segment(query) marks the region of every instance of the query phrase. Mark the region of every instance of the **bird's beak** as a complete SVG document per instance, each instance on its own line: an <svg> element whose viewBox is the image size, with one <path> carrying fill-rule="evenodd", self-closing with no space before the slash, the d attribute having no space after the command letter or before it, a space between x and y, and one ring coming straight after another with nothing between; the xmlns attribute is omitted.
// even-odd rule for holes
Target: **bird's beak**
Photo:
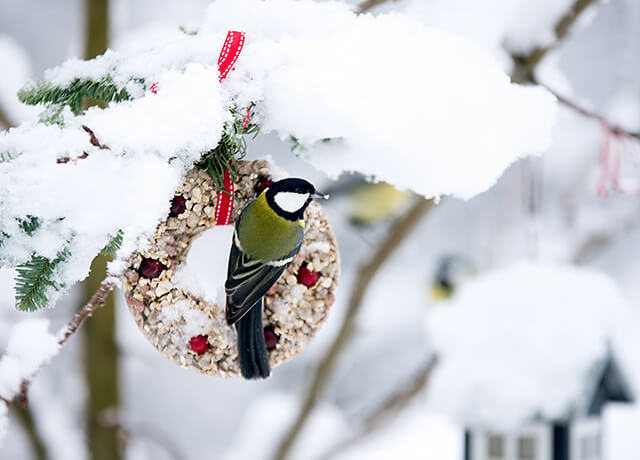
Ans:
<svg viewBox="0 0 640 460"><path fill-rule="evenodd" d="M318 191L315 191L313 194L314 197L325 199L329 199L330 196L328 194L324 194Z"/></svg>

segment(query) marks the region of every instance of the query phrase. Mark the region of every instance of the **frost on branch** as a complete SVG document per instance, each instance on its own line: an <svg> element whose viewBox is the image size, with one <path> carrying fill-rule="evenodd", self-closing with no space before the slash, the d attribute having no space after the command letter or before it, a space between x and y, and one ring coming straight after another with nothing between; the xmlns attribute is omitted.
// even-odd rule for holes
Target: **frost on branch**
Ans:
<svg viewBox="0 0 640 460"><path fill-rule="evenodd" d="M195 164L217 177L228 163L234 166L244 152L243 134L257 134L258 125L287 139L293 135L303 148L302 156L333 177L344 171L358 171L429 197L450 194L467 198L488 189L510 163L525 155L541 153L548 144L555 113L554 99L543 89L514 86L491 56L463 39L425 26L403 15L357 16L343 4L285 0L241 2L222 0L210 5L201 25L188 34L178 29L149 44L109 51L90 61L71 60L45 74L45 81L28 84L19 95L24 102L43 105L40 123L27 123L0 135L0 264L14 267L48 289L24 304L29 309L51 304L62 288L86 277L92 258L123 232L119 259L140 248L167 213L168 204L186 172ZM228 29L245 31L248 37L236 66L222 85L218 82L217 57ZM253 125L245 131L243 116L246 107L251 108ZM39 225L29 233L20 224L33 217ZM89 99L103 102L84 111ZM27 293L35 284L24 284Z"/></svg>
<svg viewBox="0 0 640 460"><path fill-rule="evenodd" d="M246 51L228 80L240 92L247 85L263 99L263 131L276 131L284 140L293 135L306 150L302 155L318 168L334 177L345 171L357 171L429 197L449 194L469 198L489 188L511 162L527 155L541 154L548 147L555 114L555 98L540 88L513 85L498 63L489 53L463 39L435 29L427 28L411 18L399 14L354 16L344 5L283 0L256 3L248 10L245 3L223 0L210 7L204 30L215 30L227 20L248 32ZM329 137L333 142L321 142Z"/></svg>
<svg viewBox="0 0 640 460"><path fill-rule="evenodd" d="M111 105L106 109L92 108L78 115L65 111L60 124L26 124L0 135L0 151L6 151L14 159L0 164L0 171L5 179L0 185L0 212L3 218L0 224L0 260L6 265L17 266L23 280L39 281L41 285L53 289L41 290L35 282L17 284L18 306L29 311L55 301L51 294L85 277L93 257L102 250L113 252L120 242L131 251L145 232L150 232L167 211L167 205L184 172L206 152L218 144L226 114L220 97L217 70L194 64L181 71L168 71L157 76L163 90L157 94ZM27 216L37 216L37 227L27 232L21 224ZM122 229L127 237L116 240Z"/></svg>

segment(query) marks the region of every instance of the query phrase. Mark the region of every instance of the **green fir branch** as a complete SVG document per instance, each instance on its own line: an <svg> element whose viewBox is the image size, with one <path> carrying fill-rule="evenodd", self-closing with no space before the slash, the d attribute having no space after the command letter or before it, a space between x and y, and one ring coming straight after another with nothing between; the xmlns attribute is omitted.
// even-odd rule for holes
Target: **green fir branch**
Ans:
<svg viewBox="0 0 640 460"><path fill-rule="evenodd" d="M120 88L115 84L110 76L106 76L97 81L89 79L76 79L66 86L55 86L48 82L38 82L32 83L18 91L18 96L21 102L29 105L48 104L57 104L63 107L68 106L75 115L81 113L82 109L83 98L91 98L106 103L114 101L119 102L130 99L130 95L125 88Z"/></svg>
<svg viewBox="0 0 640 460"><path fill-rule="evenodd" d="M296 154L297 155L306 149L305 148L304 146L296 136L290 134L289 139L290 144L291 142L290 150L291 152Z"/></svg>
<svg viewBox="0 0 640 460"><path fill-rule="evenodd" d="M9 152L4 152L0 151L0 163L5 162L11 161L12 160L19 155L17 154L13 154Z"/></svg>
<svg viewBox="0 0 640 460"><path fill-rule="evenodd" d="M303 152L307 150L307 148L295 135L290 135L288 140L291 144L290 151L298 156ZM334 138L329 137L325 138L322 138L319 142L326 144L336 140L341 139L340 137Z"/></svg>
<svg viewBox="0 0 640 460"><path fill-rule="evenodd" d="M108 257L114 257L116 253L120 248L122 244L124 232L120 229L117 233L102 250L101 254Z"/></svg>
<svg viewBox="0 0 640 460"><path fill-rule="evenodd" d="M35 232L40 226L41 222L39 218L29 215L22 219L17 219L20 227L28 236L32 236Z"/></svg>
<svg viewBox="0 0 640 460"><path fill-rule="evenodd" d="M238 173L238 166L237 161L245 157L246 151L246 141L245 136L252 136L254 139L258 134L261 127L257 124L252 122L246 123L246 118L247 110L241 111L236 108L232 108L231 112L234 119L230 122L225 123L223 133L220 142L216 148L205 153L196 165L200 169L207 171L213 180L217 190L224 190L224 175L227 168L230 172L232 181L237 179ZM249 114L254 106L253 102L249 107Z"/></svg>
<svg viewBox="0 0 640 460"><path fill-rule="evenodd" d="M29 236L33 236L33 235L41 225L41 222L39 218L29 215L24 218L16 218L19 227ZM6 241L10 239L12 235L4 231L0 231L0 250L4 248ZM3 255L0 251L0 266L4 265L6 261L6 255Z"/></svg>
<svg viewBox="0 0 640 460"><path fill-rule="evenodd" d="M63 284L54 281L54 274L59 265L70 257L70 252L67 248L63 248L52 261L45 257L34 254L29 261L18 266L16 270L17 272L15 283L16 306L19 310L33 312L48 306L50 290L53 289L57 291L65 287Z"/></svg>
<svg viewBox="0 0 640 460"><path fill-rule="evenodd" d="M2 249L4 247L5 241L9 239L10 237L10 235L3 231L0 231L0 249ZM2 261L2 254L0 254L0 264Z"/></svg>
<svg viewBox="0 0 640 460"><path fill-rule="evenodd" d="M195 29L191 29L187 28L188 27L184 25L180 25L179 28L180 31L186 35L193 36L197 35L198 33L199 32Z"/></svg>
<svg viewBox="0 0 640 460"><path fill-rule="evenodd" d="M64 127L64 120L63 113L65 105L61 104L51 104L40 114L39 118L40 122L50 125L55 124L60 127Z"/></svg>

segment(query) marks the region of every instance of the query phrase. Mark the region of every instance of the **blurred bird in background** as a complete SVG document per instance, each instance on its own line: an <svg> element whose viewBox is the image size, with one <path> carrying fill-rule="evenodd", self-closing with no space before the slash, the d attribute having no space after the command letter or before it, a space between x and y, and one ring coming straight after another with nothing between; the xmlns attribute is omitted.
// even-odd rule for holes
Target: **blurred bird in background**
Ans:
<svg viewBox="0 0 640 460"><path fill-rule="evenodd" d="M432 278L430 293L430 305L434 305L441 301L451 298L462 282L475 274L474 265L469 259L461 255L450 254L441 256L437 264L435 272Z"/></svg>
<svg viewBox="0 0 640 460"><path fill-rule="evenodd" d="M334 197L345 196L349 203L347 212L351 223L360 226L372 226L381 223L398 214L408 205L413 193L407 190L400 191L392 185L385 182L372 183L363 176L358 174L347 176L342 176L327 193Z"/></svg>

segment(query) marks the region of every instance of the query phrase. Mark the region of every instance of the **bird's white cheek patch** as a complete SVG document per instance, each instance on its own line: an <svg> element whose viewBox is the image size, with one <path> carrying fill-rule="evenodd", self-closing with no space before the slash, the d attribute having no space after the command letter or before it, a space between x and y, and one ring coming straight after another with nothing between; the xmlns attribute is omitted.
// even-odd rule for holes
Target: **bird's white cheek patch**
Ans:
<svg viewBox="0 0 640 460"><path fill-rule="evenodd" d="M279 207L283 210L290 213L294 213L300 210L304 205L309 197L309 194L303 194L291 192L279 192L275 195L274 200Z"/></svg>

